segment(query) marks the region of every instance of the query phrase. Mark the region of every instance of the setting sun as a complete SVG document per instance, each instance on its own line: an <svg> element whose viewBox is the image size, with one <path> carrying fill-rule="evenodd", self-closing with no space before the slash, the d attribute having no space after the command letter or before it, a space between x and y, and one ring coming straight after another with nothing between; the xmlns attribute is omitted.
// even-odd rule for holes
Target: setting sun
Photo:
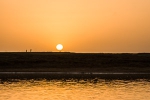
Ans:
<svg viewBox="0 0 150 100"><path fill-rule="evenodd" d="M55 51L58 43L65 45L64 51L74 52L78 52L82 53L84 52L95 53L100 52L107 53L134 52L132 53L143 52L150 52L150 16L150 0L0 0L0 52L19 52L23 52L27 49L32 49L33 52L46 51Z"/></svg>
<svg viewBox="0 0 150 100"><path fill-rule="evenodd" d="M57 50L61 51L63 49L63 45L62 44L58 44L56 47Z"/></svg>

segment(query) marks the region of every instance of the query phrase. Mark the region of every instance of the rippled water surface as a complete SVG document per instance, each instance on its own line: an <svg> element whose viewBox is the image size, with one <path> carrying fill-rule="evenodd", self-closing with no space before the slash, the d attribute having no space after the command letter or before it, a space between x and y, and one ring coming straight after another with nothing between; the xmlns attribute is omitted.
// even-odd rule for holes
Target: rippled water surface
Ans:
<svg viewBox="0 0 150 100"><path fill-rule="evenodd" d="M24 80L13 79L5 81L0 80L0 100L150 100L150 80L141 79L137 80L113 80L95 79L86 79L82 80L77 79L61 80L49 80L43 79L37 80L33 79L29 80Z"/></svg>

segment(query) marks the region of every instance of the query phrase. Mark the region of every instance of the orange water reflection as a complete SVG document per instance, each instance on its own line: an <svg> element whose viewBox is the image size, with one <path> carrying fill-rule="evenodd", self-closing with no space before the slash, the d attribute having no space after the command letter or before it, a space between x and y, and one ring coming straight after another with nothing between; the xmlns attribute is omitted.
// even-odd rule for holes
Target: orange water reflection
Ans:
<svg viewBox="0 0 150 100"><path fill-rule="evenodd" d="M1 81L0 86L0 100L48 100L96 100L149 100L150 96L150 81L146 80L105 80L99 79L95 81L89 80L77 80L73 79L69 80L46 80L42 79L44 80L19 80L5 81Z"/></svg>

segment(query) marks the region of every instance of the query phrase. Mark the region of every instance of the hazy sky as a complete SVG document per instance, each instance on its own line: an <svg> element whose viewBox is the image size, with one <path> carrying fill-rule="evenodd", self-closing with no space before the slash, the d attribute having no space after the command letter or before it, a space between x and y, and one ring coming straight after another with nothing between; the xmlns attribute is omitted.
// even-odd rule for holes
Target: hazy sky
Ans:
<svg viewBox="0 0 150 100"><path fill-rule="evenodd" d="M63 44L64 48L63 51L80 52L150 52L150 0L0 0L0 51L24 51L27 49L33 49L33 51L56 51L56 45L59 43Z"/></svg>

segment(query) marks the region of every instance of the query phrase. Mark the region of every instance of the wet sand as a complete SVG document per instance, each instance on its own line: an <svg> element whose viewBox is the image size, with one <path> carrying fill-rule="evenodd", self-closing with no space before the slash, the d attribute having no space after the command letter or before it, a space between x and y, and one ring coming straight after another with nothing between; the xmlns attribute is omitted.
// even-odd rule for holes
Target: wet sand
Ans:
<svg viewBox="0 0 150 100"><path fill-rule="evenodd" d="M0 77L2 78L7 76L8 77L12 76L17 77L32 77L30 76L37 77L86 77L99 77L121 77L142 77L150 77L150 54L148 53L129 54L127 53L118 54L104 53L78 53L62 52L60 53L52 52L5 52L7 53L2 52L0 54ZM100 74L92 74L94 73L102 73ZM58 74L58 72L60 72L63 74ZM77 74L70 74L72 73L79 73ZM6 73L4 75L4 72L8 72ZM20 73L18 72L23 72L25 73ZM90 74L85 74L88 73Z"/></svg>

